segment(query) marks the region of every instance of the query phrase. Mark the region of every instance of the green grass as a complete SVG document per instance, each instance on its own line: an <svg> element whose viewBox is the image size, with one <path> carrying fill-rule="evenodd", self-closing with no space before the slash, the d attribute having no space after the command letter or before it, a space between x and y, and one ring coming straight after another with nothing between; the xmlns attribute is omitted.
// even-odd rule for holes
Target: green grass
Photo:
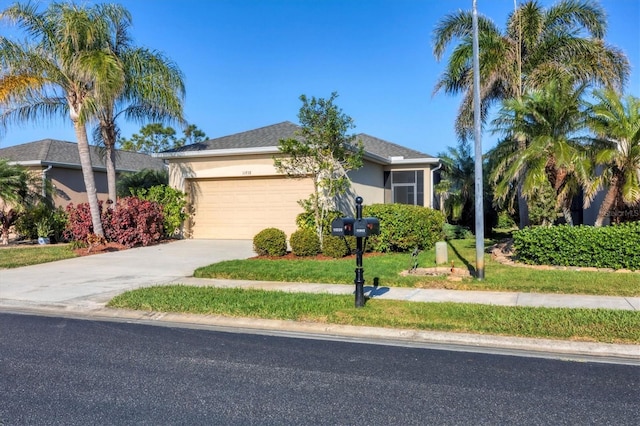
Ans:
<svg viewBox="0 0 640 426"><path fill-rule="evenodd" d="M517 267L501 264L491 259L490 255L485 255L485 280L481 281L469 279L458 282L449 281L442 277L416 276L399 276L400 272L409 268L411 263L411 254L389 254L365 256L363 263L365 278L368 284L376 283L380 286L396 287L445 288L452 289L528 292L574 294L636 296L640 296L640 273L623 273L552 269L546 270ZM197 269L194 274L195 277L277 281L332 283L353 283L355 262L353 258L323 261L301 258L296 260L280 259L254 259L227 261ZM472 267L475 263L475 240L453 240L449 246L448 260L454 262L455 267ZM434 267L435 254L432 250L419 255L419 267ZM487 240L486 247L492 243Z"/></svg>
<svg viewBox="0 0 640 426"><path fill-rule="evenodd" d="M42 246L35 246L12 248L0 248L0 268L14 268L31 265L50 262L76 257L76 255L68 245L46 245Z"/></svg>
<svg viewBox="0 0 640 426"><path fill-rule="evenodd" d="M640 312L598 309L570 309L492 306L473 304L407 302L373 299L368 301L364 308L354 308L352 296L275 292L259 290L225 289L206 287L172 286L161 286L128 291L109 302L109 307L151 311L173 312L302 321L326 323L471 333L614 343L640 343Z"/></svg>

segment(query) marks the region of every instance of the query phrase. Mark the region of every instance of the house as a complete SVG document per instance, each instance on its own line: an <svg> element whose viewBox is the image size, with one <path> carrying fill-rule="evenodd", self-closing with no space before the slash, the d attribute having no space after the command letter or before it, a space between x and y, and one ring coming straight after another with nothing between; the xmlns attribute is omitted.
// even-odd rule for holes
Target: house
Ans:
<svg viewBox="0 0 640 426"><path fill-rule="evenodd" d="M64 207L71 203L77 204L87 202L86 191L79 158L77 143L48 139L37 141L8 147L0 149L0 158L7 158L13 163L19 164L41 174L43 180L48 179L54 187L54 205ZM116 160L116 173L135 172L145 169L162 170L165 166L162 160L141 153L124 151L117 151ZM100 148L90 145L90 153L98 196L99 200L108 200L107 181L105 162Z"/></svg>
<svg viewBox="0 0 640 426"><path fill-rule="evenodd" d="M186 228L186 234L193 238L250 239L261 230L270 227L280 228L289 235L296 230L295 217L303 211L298 201L308 198L313 191L311 178L289 178L275 170L273 158L279 154L278 143L280 139L294 138L299 126L290 122L281 123L185 146L153 155L168 162L170 185L187 193L193 217ZM439 168L439 159L366 134L358 134L355 139L362 141L365 150L364 165L361 169L349 172L353 192L350 197L352 203L356 195L363 197L365 205L380 203L403 203L432 207L434 202L433 172ZM353 212L343 205L340 209L346 213Z"/></svg>

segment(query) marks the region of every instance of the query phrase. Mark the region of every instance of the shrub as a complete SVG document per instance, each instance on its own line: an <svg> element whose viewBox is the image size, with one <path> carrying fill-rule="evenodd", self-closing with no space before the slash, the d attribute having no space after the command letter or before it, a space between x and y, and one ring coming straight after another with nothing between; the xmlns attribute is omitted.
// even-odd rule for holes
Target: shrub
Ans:
<svg viewBox="0 0 640 426"><path fill-rule="evenodd" d="M63 234L68 222L67 214L61 207L53 208L44 203L41 203L29 208L22 213L15 224L15 231L21 237L29 239L35 239L43 235L38 235L38 224L48 224L49 231L53 241L63 241Z"/></svg>
<svg viewBox="0 0 640 426"><path fill-rule="evenodd" d="M103 225L107 241L117 242L128 247L132 247L141 245L145 246L160 241L164 235L163 226L164 216L162 212L162 208L159 203L140 199L135 197L126 197L118 200L116 209L107 209L103 215Z"/></svg>
<svg viewBox="0 0 640 426"><path fill-rule="evenodd" d="M297 256L316 256L320 251L320 241L316 233L313 229L299 229L291 234L289 242L293 253Z"/></svg>
<svg viewBox="0 0 640 426"><path fill-rule="evenodd" d="M447 240L460 239L470 239L474 237L473 233L468 227L460 225L456 225L445 223L443 227L444 236Z"/></svg>
<svg viewBox="0 0 640 426"><path fill-rule="evenodd" d="M266 228L254 236L253 245L254 250L258 255L265 256L283 256L287 253L286 234L282 230L275 228Z"/></svg>
<svg viewBox="0 0 640 426"><path fill-rule="evenodd" d="M316 230L314 212L311 210L306 210L305 212L301 213L297 216L296 221L297 226L301 229L309 229ZM323 234L330 233L331 227L331 223L334 219L344 216L340 211L330 211L327 212L323 221L322 228Z"/></svg>
<svg viewBox="0 0 640 426"><path fill-rule="evenodd" d="M133 195L143 200L154 201L161 205L164 218L163 224L165 236L170 237L175 237L179 232L181 225L189 216L186 212L186 194L167 185L157 185L150 188L130 188Z"/></svg>
<svg viewBox="0 0 640 426"><path fill-rule="evenodd" d="M140 245L148 245L162 239L163 233L163 219L162 208L158 203L139 199L135 197L128 197L118 200L117 209L103 209L103 203L99 202L102 223L106 240L110 242L117 242L128 247ZM65 233L67 238L71 240L86 243L89 236L93 234L93 227L88 203L82 203L75 206L71 204L67 206L67 213L69 217L69 222Z"/></svg>
<svg viewBox="0 0 640 426"><path fill-rule="evenodd" d="M517 226L515 221L511 215L506 211L503 211L498 214L498 217L496 227L500 229L509 229L513 228Z"/></svg>
<svg viewBox="0 0 640 426"><path fill-rule="evenodd" d="M341 258L350 255L354 251L356 246L355 237L350 236L344 237L333 236L329 234L323 236L323 242L322 253L327 256L334 258Z"/></svg>
<svg viewBox="0 0 640 426"><path fill-rule="evenodd" d="M369 243L375 251L383 252L394 251L409 251L417 247L421 250L432 246L443 237L443 226L445 222L444 215L440 212L426 207L402 204L375 204L363 207L363 215L377 217L380 222L380 235L371 237Z"/></svg>
<svg viewBox="0 0 640 426"><path fill-rule="evenodd" d="M86 242L88 235L93 234L93 226L91 216L90 208L88 203L81 203L76 206L72 203L66 206L66 212L69 218L64 234L65 238L72 241L79 241ZM102 218L103 202L99 201L99 208Z"/></svg>
<svg viewBox="0 0 640 426"><path fill-rule="evenodd" d="M522 262L531 264L546 265L590 267L610 268L617 269L625 268L635 270L640 269L640 222L629 222L624 224L605 227L576 226L562 225L550 227L532 227L517 231L513 233L515 253Z"/></svg>

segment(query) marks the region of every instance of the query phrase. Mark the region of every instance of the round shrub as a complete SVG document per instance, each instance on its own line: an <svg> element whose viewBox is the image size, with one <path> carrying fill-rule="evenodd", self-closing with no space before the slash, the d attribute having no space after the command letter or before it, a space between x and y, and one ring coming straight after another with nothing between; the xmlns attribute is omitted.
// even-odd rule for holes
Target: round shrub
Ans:
<svg viewBox="0 0 640 426"><path fill-rule="evenodd" d="M312 229L299 229L293 233L290 238L290 243L293 253L297 256L316 256L320 251L320 241L316 232Z"/></svg>
<svg viewBox="0 0 640 426"><path fill-rule="evenodd" d="M341 237L329 235L325 235L323 238L323 244L322 251L324 255L334 258L341 258L351 254L355 247L355 237Z"/></svg>
<svg viewBox="0 0 640 426"><path fill-rule="evenodd" d="M436 210L419 206L400 204L375 204L363 207L363 216L377 217L380 222L380 234L369 239L374 251L381 252L402 252L412 250L417 247L421 250L430 248L443 237L443 226L445 222L444 214Z"/></svg>
<svg viewBox="0 0 640 426"><path fill-rule="evenodd" d="M286 234L282 230L275 228L266 228L254 236L253 241L253 246L254 250L258 255L265 256L283 256L287 253Z"/></svg>

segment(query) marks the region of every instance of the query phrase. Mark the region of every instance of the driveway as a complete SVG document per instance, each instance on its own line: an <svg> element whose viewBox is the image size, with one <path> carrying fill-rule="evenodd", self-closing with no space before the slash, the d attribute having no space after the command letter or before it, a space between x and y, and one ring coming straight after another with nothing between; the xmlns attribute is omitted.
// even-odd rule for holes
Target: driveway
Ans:
<svg viewBox="0 0 640 426"><path fill-rule="evenodd" d="M0 305L9 306L51 305L56 306L83 305L87 307L105 302L115 295L124 291L145 286L168 283L183 277L191 276L196 268L225 260L242 259L254 256L251 240L181 240L163 244L77 258L19 268L0 270Z"/></svg>

